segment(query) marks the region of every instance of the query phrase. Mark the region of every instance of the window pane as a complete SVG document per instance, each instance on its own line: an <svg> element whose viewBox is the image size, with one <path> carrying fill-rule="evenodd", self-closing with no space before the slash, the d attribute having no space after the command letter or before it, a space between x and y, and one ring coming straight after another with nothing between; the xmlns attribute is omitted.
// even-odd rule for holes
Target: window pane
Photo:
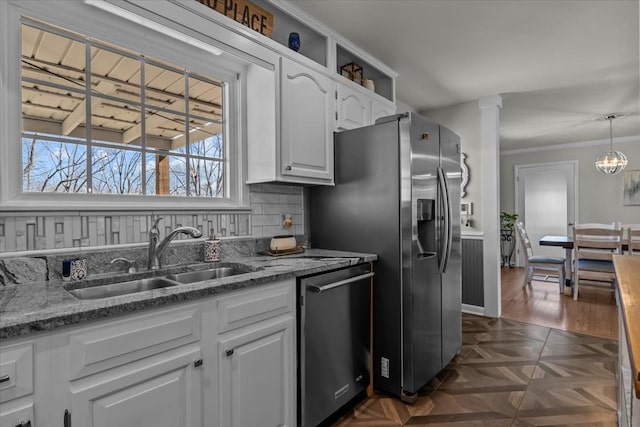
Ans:
<svg viewBox="0 0 640 427"><path fill-rule="evenodd" d="M208 81L201 78L190 76L189 81L189 95L190 115L204 119L208 121L222 122L223 96L223 90L221 82Z"/></svg>
<svg viewBox="0 0 640 427"><path fill-rule="evenodd" d="M169 194L174 195L185 196L187 193L186 180L186 157L170 156L163 160L159 155L160 161L156 165L163 166L162 160L167 162L169 175ZM163 182L163 171L162 173L159 167L156 172L159 177L157 183ZM158 194L166 194L161 192L158 185Z"/></svg>
<svg viewBox="0 0 640 427"><path fill-rule="evenodd" d="M91 39L82 35L30 21L22 26L22 107L23 123L22 142L23 192L82 192L100 194L134 194L213 197L225 197L226 151L224 97L226 83L210 76L192 74L183 67L159 61L120 47ZM87 181L92 182L92 189L87 188Z"/></svg>
<svg viewBox="0 0 640 427"><path fill-rule="evenodd" d="M87 170L86 157L86 147L77 144L46 140L47 139L28 138L22 137L22 146L23 192L55 192L82 193L86 192L86 174Z"/></svg>
<svg viewBox="0 0 640 427"><path fill-rule="evenodd" d="M85 112L85 44L50 32L23 25L22 30L22 124L24 132L37 132L63 136L85 137L85 129L77 127L86 121Z"/></svg>
<svg viewBox="0 0 640 427"><path fill-rule="evenodd" d="M122 145L132 147L142 147L140 116L140 110L138 106L103 98L99 96L92 96L91 124L92 126L92 140L117 145Z"/></svg>
<svg viewBox="0 0 640 427"><path fill-rule="evenodd" d="M185 81L184 72L179 72L153 64L145 64L145 95L149 104L155 103L167 109L180 112L185 112L185 101L184 97L185 91Z"/></svg>
<svg viewBox="0 0 640 427"><path fill-rule="evenodd" d="M156 169L156 155L146 155L145 168L146 166L146 193L144 194L150 195L161 194L157 192L157 185L156 178L157 180ZM168 194L168 191L164 193L164 194Z"/></svg>
<svg viewBox="0 0 640 427"><path fill-rule="evenodd" d="M201 197L224 197L223 178L223 162L198 159L190 159L190 165L191 187L192 188L191 195Z"/></svg>
<svg viewBox="0 0 640 427"><path fill-rule="evenodd" d="M166 112L164 111L151 111L147 110L146 117L146 135L147 147L150 149L156 149L170 151L184 154L186 152L185 145L185 133L186 129L185 122L185 115Z"/></svg>
<svg viewBox="0 0 640 427"><path fill-rule="evenodd" d="M208 132L201 131L191 132L190 154L194 156L200 156L220 160L224 160L223 141L222 133L212 134ZM206 129L209 130L214 131L217 126L219 131L220 125L207 127ZM202 136L203 139L194 139Z"/></svg>
<svg viewBox="0 0 640 427"><path fill-rule="evenodd" d="M92 152L93 194L142 194L142 164L141 160L142 156L141 152L101 147L93 147Z"/></svg>

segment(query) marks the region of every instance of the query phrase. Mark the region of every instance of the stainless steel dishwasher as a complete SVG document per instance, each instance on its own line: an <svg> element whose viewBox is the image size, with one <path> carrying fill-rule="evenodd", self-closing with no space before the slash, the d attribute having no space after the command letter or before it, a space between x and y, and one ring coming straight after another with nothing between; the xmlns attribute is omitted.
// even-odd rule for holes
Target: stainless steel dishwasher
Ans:
<svg viewBox="0 0 640 427"><path fill-rule="evenodd" d="M371 278L374 274L369 264L355 266L307 277L301 278L299 288L298 320L299 390L299 425L303 427L314 427L330 416L356 396L365 390L369 383L370 361L370 306Z"/></svg>

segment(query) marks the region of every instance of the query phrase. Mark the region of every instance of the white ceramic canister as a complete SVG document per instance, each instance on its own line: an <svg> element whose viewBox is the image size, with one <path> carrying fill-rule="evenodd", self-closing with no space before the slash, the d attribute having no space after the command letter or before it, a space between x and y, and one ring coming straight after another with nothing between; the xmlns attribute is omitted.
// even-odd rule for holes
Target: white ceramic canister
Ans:
<svg viewBox="0 0 640 427"><path fill-rule="evenodd" d="M270 245L270 251L277 251L290 250L295 248L297 243L295 236L291 235L283 235L279 236L275 236L271 238Z"/></svg>

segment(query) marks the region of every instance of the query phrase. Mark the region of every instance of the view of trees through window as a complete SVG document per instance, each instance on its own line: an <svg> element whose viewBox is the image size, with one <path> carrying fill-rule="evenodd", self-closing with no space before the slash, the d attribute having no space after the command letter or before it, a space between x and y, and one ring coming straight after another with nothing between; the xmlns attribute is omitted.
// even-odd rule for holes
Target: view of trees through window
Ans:
<svg viewBox="0 0 640 427"><path fill-rule="evenodd" d="M225 197L225 183L224 83L214 78L195 74L185 69L73 33L51 28L39 23L25 22L22 27L22 163L24 192L34 192Z"/></svg>

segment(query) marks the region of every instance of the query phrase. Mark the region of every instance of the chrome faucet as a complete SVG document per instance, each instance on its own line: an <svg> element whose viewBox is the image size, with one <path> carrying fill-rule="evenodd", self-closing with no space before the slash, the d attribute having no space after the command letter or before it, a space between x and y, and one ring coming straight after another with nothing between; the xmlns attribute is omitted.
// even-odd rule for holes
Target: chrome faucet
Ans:
<svg viewBox="0 0 640 427"><path fill-rule="evenodd" d="M157 226L162 217L158 217L155 221L149 232L148 264L147 269L159 269L162 265L162 257L167 247L176 235L181 233L186 234L194 238L198 238L202 236L201 230L191 227L178 227L171 231L163 240L159 242L160 233Z"/></svg>

